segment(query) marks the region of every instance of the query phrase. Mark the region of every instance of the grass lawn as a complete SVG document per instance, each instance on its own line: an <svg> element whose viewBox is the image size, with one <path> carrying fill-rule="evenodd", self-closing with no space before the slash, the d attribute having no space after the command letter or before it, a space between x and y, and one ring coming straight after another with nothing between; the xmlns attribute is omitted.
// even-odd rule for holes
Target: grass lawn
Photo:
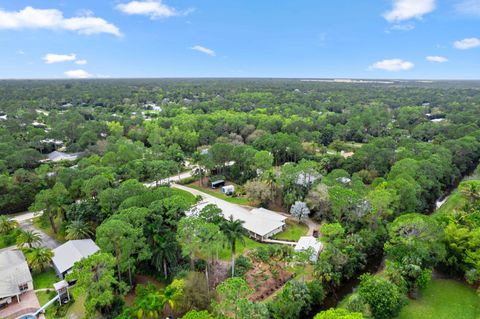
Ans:
<svg viewBox="0 0 480 319"><path fill-rule="evenodd" d="M64 318L66 319L75 318L84 318L85 316L85 295L80 293L76 288L74 288L70 290L70 292L75 300L73 304L69 307L66 314Z"/></svg>
<svg viewBox="0 0 480 319"><path fill-rule="evenodd" d="M420 299L416 300L409 300L408 305L403 308L397 319L475 319L480 318L480 297L476 294L475 290L464 284L453 280L433 280L422 293Z"/></svg>
<svg viewBox="0 0 480 319"><path fill-rule="evenodd" d="M85 296L79 293L76 288L70 289L70 294L73 296L74 300L72 304L63 306L64 307L68 307L65 316L61 317L57 317L52 313L53 309L50 307L46 309L46 314L47 318L72 319L85 318L85 309L84 305L85 301ZM45 304L50 300L57 294L53 293L49 293L42 291L36 293L38 299L41 306Z"/></svg>
<svg viewBox="0 0 480 319"><path fill-rule="evenodd" d="M243 197L236 197L228 196L220 192L215 191L207 188L201 187L193 183L187 185L186 186L197 190L203 192L207 194L221 199L234 204L243 205L247 205L251 206L252 202L248 199Z"/></svg>
<svg viewBox="0 0 480 319"><path fill-rule="evenodd" d="M447 200L439 209L435 211L435 214L439 214L448 213L452 212L454 210L464 206L465 204L465 200L462 196L460 192L456 189L450 196Z"/></svg>
<svg viewBox="0 0 480 319"><path fill-rule="evenodd" d="M453 191L447 200L439 209L435 211L435 214L442 214L452 212L453 210L462 208L466 203L466 201L462 196L460 192L456 189L457 190ZM480 165L479 165L475 172L471 175L464 178L463 181L474 180L480 180Z"/></svg>
<svg viewBox="0 0 480 319"><path fill-rule="evenodd" d="M57 277L53 268L50 268L45 271L41 273L32 274L33 280L34 289L50 288L53 289L53 284L61 280Z"/></svg>
<svg viewBox="0 0 480 319"><path fill-rule="evenodd" d="M39 301L40 306L42 306L46 304L50 299L51 301L50 293L48 293L45 291L39 291L41 292L36 292L36 295Z"/></svg>
<svg viewBox="0 0 480 319"><path fill-rule="evenodd" d="M275 235L273 238L279 240L287 240L298 241L301 237L306 235L308 231L308 226L302 223L299 223L291 220L287 220L287 228L283 231Z"/></svg>

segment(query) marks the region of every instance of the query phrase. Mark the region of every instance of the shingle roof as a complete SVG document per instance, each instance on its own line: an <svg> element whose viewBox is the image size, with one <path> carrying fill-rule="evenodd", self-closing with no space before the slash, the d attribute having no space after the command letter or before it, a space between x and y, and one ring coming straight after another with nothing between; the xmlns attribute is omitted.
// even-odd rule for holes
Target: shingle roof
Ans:
<svg viewBox="0 0 480 319"><path fill-rule="evenodd" d="M74 263L78 261L91 255L100 250L98 246L90 239L86 239L84 240L73 240L69 241L53 250L54 254L52 261L54 265L61 274L73 267Z"/></svg>
<svg viewBox="0 0 480 319"><path fill-rule="evenodd" d="M23 284L33 280L25 258L22 252L18 250L8 250L0 253L0 299L6 297L13 296L20 293L19 284Z"/></svg>

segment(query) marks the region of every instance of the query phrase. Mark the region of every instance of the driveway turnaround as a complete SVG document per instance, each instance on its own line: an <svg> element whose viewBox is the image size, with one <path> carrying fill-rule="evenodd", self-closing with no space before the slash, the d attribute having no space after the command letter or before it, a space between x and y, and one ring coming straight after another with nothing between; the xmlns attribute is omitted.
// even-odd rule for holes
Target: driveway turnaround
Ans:
<svg viewBox="0 0 480 319"><path fill-rule="evenodd" d="M243 226L249 233L252 238L263 241L264 240L283 230L286 226L285 221L287 217L279 213L268 210L262 208L248 209L242 206L235 204L226 201L194 189L173 183L172 187L186 191L196 196L201 196L203 200L197 205L196 209L200 209L209 204L215 204L221 209L225 219L228 219L231 215L235 219L244 221Z"/></svg>

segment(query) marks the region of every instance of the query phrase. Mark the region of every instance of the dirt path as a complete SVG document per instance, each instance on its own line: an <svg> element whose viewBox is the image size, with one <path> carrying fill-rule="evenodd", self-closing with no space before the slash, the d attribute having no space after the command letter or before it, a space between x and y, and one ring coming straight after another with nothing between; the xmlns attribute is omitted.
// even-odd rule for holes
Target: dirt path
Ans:
<svg viewBox="0 0 480 319"><path fill-rule="evenodd" d="M302 221L307 225L309 229L307 235L312 237L315 230L319 231L320 229L320 224L317 223L310 218L307 218Z"/></svg>

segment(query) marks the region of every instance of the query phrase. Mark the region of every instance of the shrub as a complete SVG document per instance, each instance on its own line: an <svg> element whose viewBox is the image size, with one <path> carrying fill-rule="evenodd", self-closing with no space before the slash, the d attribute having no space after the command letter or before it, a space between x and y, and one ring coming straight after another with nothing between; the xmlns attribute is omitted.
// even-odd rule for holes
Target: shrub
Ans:
<svg viewBox="0 0 480 319"><path fill-rule="evenodd" d="M248 257L241 255L235 259L235 272L236 276L243 277L249 270L253 268L251 260Z"/></svg>

